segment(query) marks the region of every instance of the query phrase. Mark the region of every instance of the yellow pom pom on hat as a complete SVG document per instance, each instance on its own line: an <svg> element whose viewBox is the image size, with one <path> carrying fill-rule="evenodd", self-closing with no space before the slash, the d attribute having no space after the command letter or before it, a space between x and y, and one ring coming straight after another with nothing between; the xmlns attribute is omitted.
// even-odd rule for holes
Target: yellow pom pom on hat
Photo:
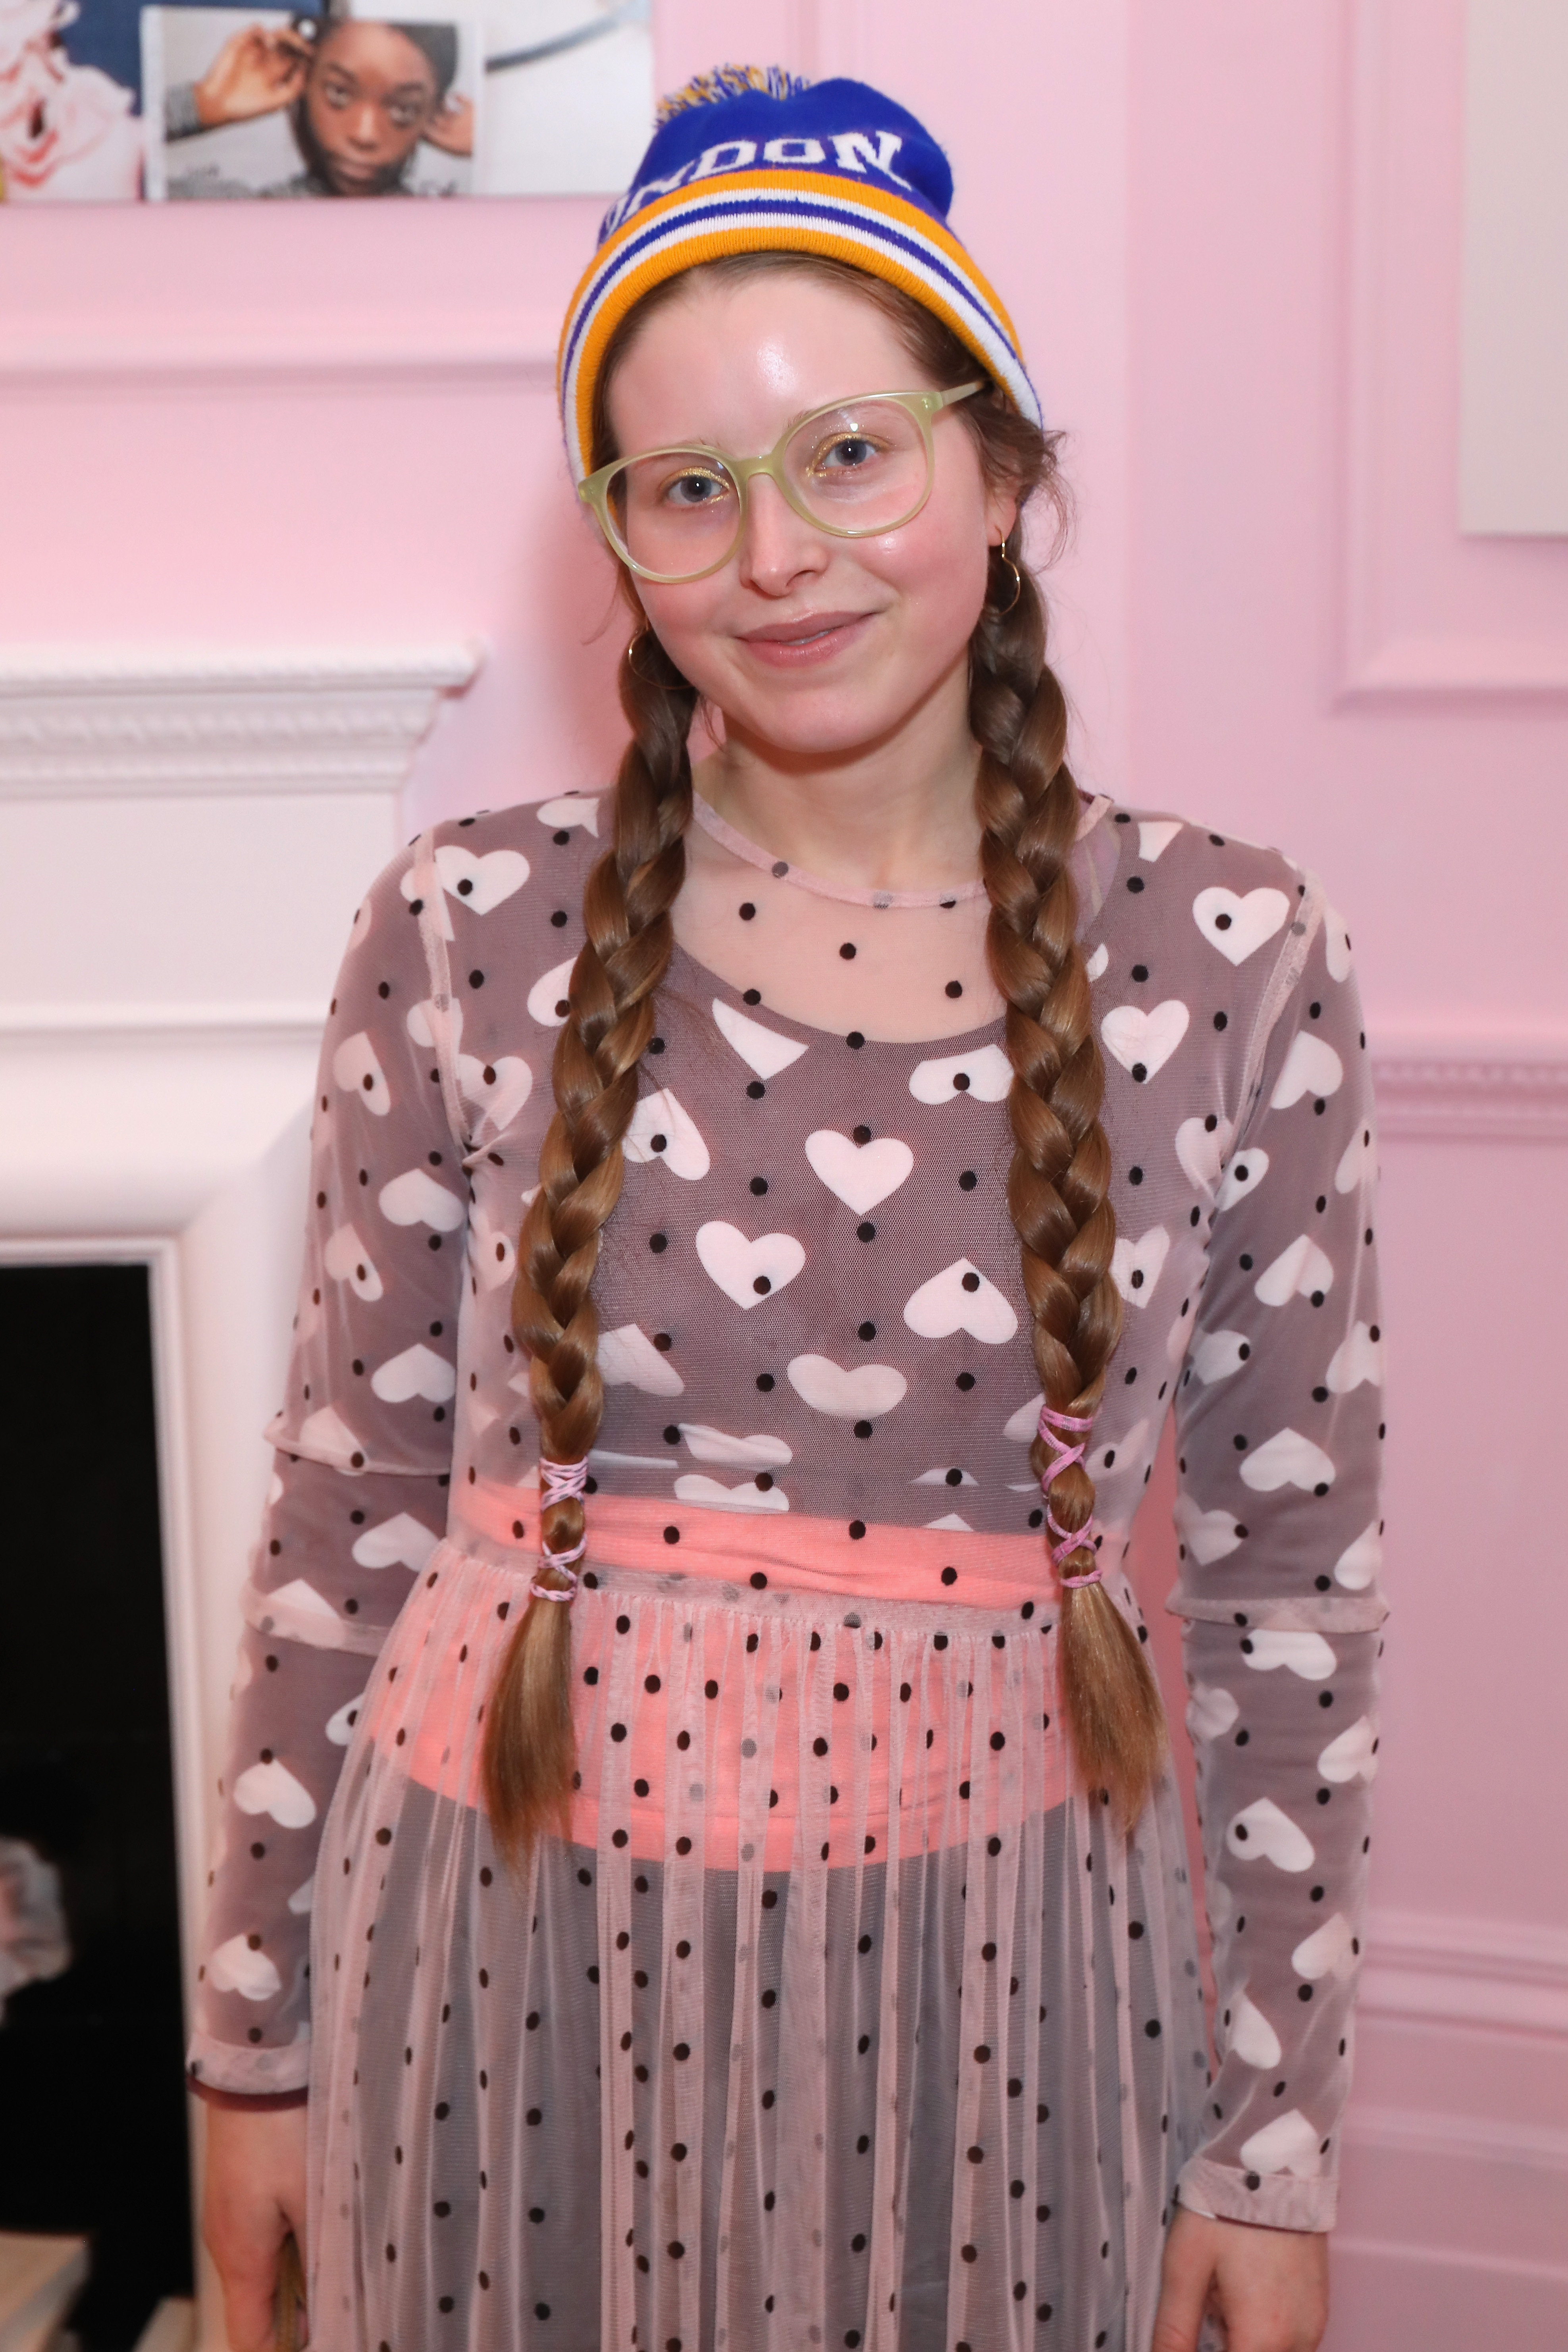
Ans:
<svg viewBox="0 0 1568 2352"><path fill-rule="evenodd" d="M699 77L660 104L656 132L630 186L601 223L598 247L569 306L559 349L558 390L569 459L577 483L590 472L594 393L605 349L622 317L651 288L691 268L729 254L767 250L819 254L859 268L901 289L943 321L1033 423L1043 419L1007 311L946 223L952 194L952 169L939 146L914 116L869 86L842 78L814 84L775 68L726 66Z"/></svg>

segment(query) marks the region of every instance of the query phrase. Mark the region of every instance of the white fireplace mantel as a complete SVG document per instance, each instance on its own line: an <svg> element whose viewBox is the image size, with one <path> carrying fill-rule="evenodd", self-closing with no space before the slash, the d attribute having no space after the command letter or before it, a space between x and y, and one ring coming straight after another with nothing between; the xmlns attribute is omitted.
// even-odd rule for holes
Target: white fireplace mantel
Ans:
<svg viewBox="0 0 1568 2352"><path fill-rule="evenodd" d="M477 645L458 642L414 648L219 650L208 648L101 649L44 647L0 651L0 797L399 792L442 697L469 685L482 658Z"/></svg>
<svg viewBox="0 0 1568 2352"><path fill-rule="evenodd" d="M402 795L419 749L447 698L472 682L483 656L477 644L350 648L42 647L0 651L0 866L9 883L0 940L0 1261L142 1261L151 1278L184 1946L188 1977L194 1969L242 1583L268 1465L260 1432L279 1402L298 1269L310 1110L321 1022L354 906L403 837ZM212 2352L224 2341L208 2272L198 2340Z"/></svg>

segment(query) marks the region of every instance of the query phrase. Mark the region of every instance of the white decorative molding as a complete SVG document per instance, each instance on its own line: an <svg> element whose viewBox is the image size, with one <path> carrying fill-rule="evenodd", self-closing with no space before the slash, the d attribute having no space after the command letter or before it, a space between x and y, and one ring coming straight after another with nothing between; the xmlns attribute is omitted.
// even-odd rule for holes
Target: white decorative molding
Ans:
<svg viewBox="0 0 1568 2352"><path fill-rule="evenodd" d="M0 799L118 795L343 793L391 793L399 791L444 695L464 691L484 657L479 644L458 642L408 649L280 648L259 652L194 648L98 649L15 648L0 653Z"/></svg>
<svg viewBox="0 0 1568 2352"><path fill-rule="evenodd" d="M1356 2004L1361 2017L1458 2025L1538 2036L1568 2042L1568 1932L1530 1924L1394 1911L1374 1911L1370 1917ZM1563 2159L1568 2164L1568 2134L1560 2134Z"/></svg>
<svg viewBox="0 0 1568 2352"><path fill-rule="evenodd" d="M1343 2138L1352 2146L1392 2155L1423 2158L1440 2162L1519 2165L1568 2179L1568 2130L1489 2117L1434 2112L1417 2108L1352 2105L1346 2114Z"/></svg>
<svg viewBox="0 0 1568 2352"><path fill-rule="evenodd" d="M1463 1040L1385 1034L1373 1039L1373 1072L1380 1132L1385 1137L1554 1142L1568 1139L1568 1038L1538 1040L1481 1035Z"/></svg>
<svg viewBox="0 0 1568 2352"><path fill-rule="evenodd" d="M1446 618L1455 590L1429 597L1433 625L1415 624L1397 614L1391 589L1408 532L1409 501L1425 502L1428 523L1437 499L1442 530L1457 530L1458 376L1458 315L1453 325L1454 444L1451 464L1439 481L1410 481L1400 418L1392 413L1391 352L1396 339L1390 320L1406 316L1391 299L1391 289L1434 278L1429 253L1415 270L1409 254L1394 251L1396 208L1409 181L1409 121L1394 125L1397 105L1426 78L1410 73L1405 45L1414 40L1463 47L1462 12L1452 5L1428 11L1394 0L1347 0L1342 88L1342 262L1344 283L1340 362L1342 446L1339 567L1338 699L1345 706L1506 697L1536 701L1568 695L1568 635L1522 631L1502 620L1489 629L1489 600L1503 574L1528 586L1542 581L1541 545L1510 551L1500 541L1471 542L1466 549L1460 609L1451 623ZM1427 210L1423 230L1446 241L1451 224L1442 204ZM1420 551L1405 547L1405 576L1421 581L1428 568ZM1422 139L1442 142L1449 126L1441 120L1421 123ZM1552 608L1536 593L1537 630ZM1437 260L1445 273L1453 267L1447 241ZM1450 58L1455 75L1463 73L1462 52Z"/></svg>
<svg viewBox="0 0 1568 2352"><path fill-rule="evenodd" d="M367 332L354 322L321 318L269 319L262 331L250 320L218 317L194 331L184 319L174 333L149 334L144 320L129 316L121 326L101 325L89 335L64 335L18 327L0 343L0 384L9 395L125 393L142 396L184 389L214 394L326 390L341 394L483 390L554 394L556 327L517 322L511 318L406 317L391 338L379 322Z"/></svg>

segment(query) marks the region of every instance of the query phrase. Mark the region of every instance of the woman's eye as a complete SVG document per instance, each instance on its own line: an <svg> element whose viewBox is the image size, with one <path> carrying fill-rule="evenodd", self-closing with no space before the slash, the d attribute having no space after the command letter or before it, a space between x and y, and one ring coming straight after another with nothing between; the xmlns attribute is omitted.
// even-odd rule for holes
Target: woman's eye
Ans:
<svg viewBox="0 0 1568 2352"><path fill-rule="evenodd" d="M689 471L676 476L668 486L665 495L668 502L678 507L695 508L713 503L725 494L726 485L721 478L707 472Z"/></svg>
<svg viewBox="0 0 1568 2352"><path fill-rule="evenodd" d="M829 471L848 471L862 468L879 455L877 445L868 436L858 435L841 435L823 446L813 459L814 470Z"/></svg>
<svg viewBox="0 0 1568 2352"><path fill-rule="evenodd" d="M416 101L400 101L392 103L388 110L391 121L399 129L411 128L420 121L421 110Z"/></svg>
<svg viewBox="0 0 1568 2352"><path fill-rule="evenodd" d="M351 102L352 93L349 88L342 83L330 80L324 84L323 95L327 104L340 110Z"/></svg>

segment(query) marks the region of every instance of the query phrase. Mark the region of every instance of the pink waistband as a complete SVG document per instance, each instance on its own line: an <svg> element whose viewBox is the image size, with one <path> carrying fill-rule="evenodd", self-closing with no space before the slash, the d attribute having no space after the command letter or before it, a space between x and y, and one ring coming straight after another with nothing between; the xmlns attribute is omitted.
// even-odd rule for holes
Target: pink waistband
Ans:
<svg viewBox="0 0 1568 2352"><path fill-rule="evenodd" d="M649 1572L683 1574L763 1590L775 1584L792 1591L1005 1610L1054 1606L1057 1597L1042 1537L822 1519L787 1511L742 1512L663 1499L602 1496L587 1499L587 1570L596 1563ZM476 1537L519 1552L518 1572L532 1571L541 1538L541 1499L537 1490L478 1481L453 1496L449 1539L462 1549Z"/></svg>

